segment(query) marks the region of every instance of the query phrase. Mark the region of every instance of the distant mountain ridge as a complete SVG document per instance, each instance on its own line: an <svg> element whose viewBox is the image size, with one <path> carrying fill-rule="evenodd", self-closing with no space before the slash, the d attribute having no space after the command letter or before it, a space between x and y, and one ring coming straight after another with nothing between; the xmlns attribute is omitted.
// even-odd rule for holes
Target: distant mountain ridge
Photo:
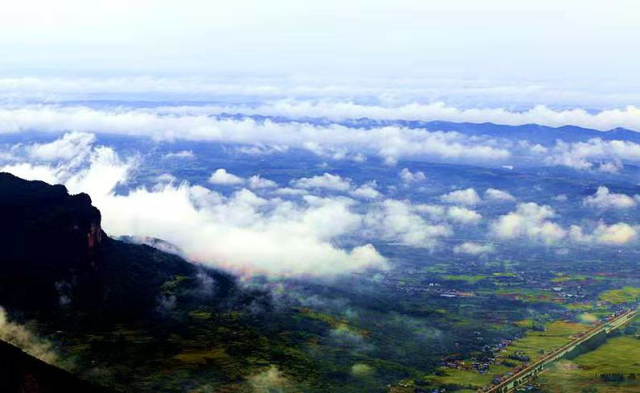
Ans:
<svg viewBox="0 0 640 393"><path fill-rule="evenodd" d="M424 129L430 131L454 131L467 135L509 138L515 137L546 145L552 145L558 138L568 142L584 141L595 138L606 140L625 140L640 143L640 132L622 128L616 128L604 131L569 125L557 127L552 127L535 124L515 125L509 125L490 123L453 122L445 121L397 120L381 120L366 118L347 119L337 121L319 117L296 117L292 118L283 116L244 115L224 113L213 116L222 119L231 119L238 120L249 118L259 122L268 121L279 123L286 123L297 122L323 126L337 124L352 128L369 129L378 127L395 126L413 129Z"/></svg>

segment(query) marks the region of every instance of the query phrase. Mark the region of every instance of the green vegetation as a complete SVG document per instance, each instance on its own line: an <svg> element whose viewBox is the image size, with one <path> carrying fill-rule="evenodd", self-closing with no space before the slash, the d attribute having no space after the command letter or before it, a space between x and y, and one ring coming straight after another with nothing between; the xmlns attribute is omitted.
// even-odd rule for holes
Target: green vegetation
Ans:
<svg viewBox="0 0 640 393"><path fill-rule="evenodd" d="M514 273L506 272L496 272L498 273L493 273L493 276L496 277L516 277L516 274Z"/></svg>
<svg viewBox="0 0 640 393"><path fill-rule="evenodd" d="M631 374L640 373L640 340L636 338L627 336L613 337L595 350L577 357L573 362L594 374L616 373Z"/></svg>
<svg viewBox="0 0 640 393"><path fill-rule="evenodd" d="M496 294L503 297L513 298L519 300L529 303L544 302L552 302L557 299L554 295L548 292L540 290L521 288L510 288L508 289L499 289L493 292Z"/></svg>
<svg viewBox="0 0 640 393"><path fill-rule="evenodd" d="M426 380L438 386L449 385L453 385L477 389L489 384L495 375L487 374L480 374L479 372L451 369L447 369L442 372L445 375L439 376L433 376Z"/></svg>
<svg viewBox="0 0 640 393"><path fill-rule="evenodd" d="M539 377L546 391L552 392L569 391L580 391L582 387L594 386L599 393L612 393L617 392L628 393L640 391L640 382L637 378L637 374L640 374L640 340L630 336L622 336L608 339L604 344L592 351L579 356L570 361L566 360L559 362L551 369ZM619 375L623 380L618 382L606 381L606 375Z"/></svg>
<svg viewBox="0 0 640 393"><path fill-rule="evenodd" d="M640 297L640 288L627 286L621 289L616 289L610 290L605 292L600 295L600 300L605 301L611 304L620 304L632 302L638 300Z"/></svg>
<svg viewBox="0 0 640 393"><path fill-rule="evenodd" d="M447 280L454 280L464 281L472 284L488 278L488 276L484 275L443 275L442 277Z"/></svg>
<svg viewBox="0 0 640 393"><path fill-rule="evenodd" d="M531 359L532 361L541 357L545 353L560 347L570 342L575 334L588 330L591 327L582 324L557 321L548 325L545 331L531 331L527 332L526 336L511 343L502 355L505 359L518 352L523 353Z"/></svg>
<svg viewBox="0 0 640 393"><path fill-rule="evenodd" d="M558 283L568 282L573 281L584 281L588 278L584 275L571 275L557 274L559 275L555 278L551 279L551 282Z"/></svg>

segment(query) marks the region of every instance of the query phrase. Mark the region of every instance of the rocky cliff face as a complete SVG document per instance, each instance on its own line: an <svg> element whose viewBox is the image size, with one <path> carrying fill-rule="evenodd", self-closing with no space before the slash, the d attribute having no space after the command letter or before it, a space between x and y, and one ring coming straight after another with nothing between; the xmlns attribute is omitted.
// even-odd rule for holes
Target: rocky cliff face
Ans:
<svg viewBox="0 0 640 393"><path fill-rule="evenodd" d="M6 307L17 307L31 309L50 309L51 303L58 301L59 296L57 284L69 281L72 277L87 270L96 257L105 237L100 226L101 220L100 212L92 206L90 197L85 194L69 195L64 186L53 186L37 181L26 181L5 173L0 173L0 279L0 304Z"/></svg>
<svg viewBox="0 0 640 393"><path fill-rule="evenodd" d="M77 261L90 255L92 249L100 244L102 239L101 220L100 212L92 206L90 197L85 194L69 195L65 187L60 185L53 186L37 181L28 182L6 173L0 173L0 244L10 253L3 256L24 261L44 256Z"/></svg>

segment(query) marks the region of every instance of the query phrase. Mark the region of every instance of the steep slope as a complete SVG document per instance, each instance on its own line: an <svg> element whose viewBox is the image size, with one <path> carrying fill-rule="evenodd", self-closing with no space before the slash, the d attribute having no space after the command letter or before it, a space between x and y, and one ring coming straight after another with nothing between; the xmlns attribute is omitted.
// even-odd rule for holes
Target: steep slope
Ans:
<svg viewBox="0 0 640 393"><path fill-rule="evenodd" d="M92 206L90 197L85 194L69 195L63 185L52 186L38 181L25 181L9 174L0 173L0 248L4 251L0 255L0 304L7 308L25 311L36 311L47 314L62 307L66 307L118 316L152 311L160 299L162 286L176 276L192 278L196 286L198 274L205 274L216 280L219 295L226 295L233 287L233 281L223 274L209 270L200 269L176 256L164 253L148 246L130 244L111 239L102 231L100 211Z"/></svg>
<svg viewBox="0 0 640 393"><path fill-rule="evenodd" d="M37 328L35 332L52 341L60 359L73 359L64 364L85 377L121 390L127 390L145 373L163 372L161 363L173 357L190 345L203 346L193 335L196 324L184 317L194 310L201 310L209 315L220 312L220 321L215 321L215 328L224 326L224 314L250 300L250 294L238 289L231 277L219 272L194 265L178 257L145 245L130 244L109 238L101 228L101 216L87 194L69 195L65 187L37 181L26 181L5 173L0 174L0 307L5 308L15 323L28 323ZM10 370L8 364L21 365L12 384L17 386L27 380L34 380L28 369L44 375L45 383L38 391L44 391L55 382L57 374L63 381L71 375L50 368L27 355L13 351L9 345L3 358L4 370ZM236 330L248 329L236 322ZM129 339L123 339L123 330Z"/></svg>

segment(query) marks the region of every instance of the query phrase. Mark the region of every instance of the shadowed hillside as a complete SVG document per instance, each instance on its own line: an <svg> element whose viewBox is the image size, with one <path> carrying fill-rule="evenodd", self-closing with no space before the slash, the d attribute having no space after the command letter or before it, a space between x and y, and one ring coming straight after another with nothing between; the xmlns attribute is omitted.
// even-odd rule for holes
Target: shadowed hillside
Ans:
<svg viewBox="0 0 640 393"><path fill-rule="evenodd" d="M85 194L69 195L65 187L60 185L53 186L37 181L26 181L5 173L0 173L0 246L3 252L0 256L0 305L11 310L36 311L44 315L66 307L110 317L126 317L133 314L150 312L157 306L163 285L177 276L193 279L192 289L196 289L198 276L207 275L216 281L217 297L228 295L234 286L231 278L213 271L200 269L178 257L147 246L131 244L111 239L102 231L100 211L92 206L90 197Z"/></svg>
<svg viewBox="0 0 640 393"><path fill-rule="evenodd" d="M0 173L0 267L0 307L5 308L13 326L28 325L38 335L51 342L51 351L56 351L56 358L65 359L64 366L82 378L119 391L138 389L158 391L184 391L201 385L200 378L209 386L242 382L244 376L255 371L252 362L263 366L270 363L272 346L267 339L261 340L259 332L239 319L239 311L260 300L263 295L238 288L233 278L220 272L192 264L179 257L145 245L133 244L109 238L101 228L101 217L87 194L69 195L63 186L53 186L37 181L26 181L5 173ZM29 392L74 391L72 375L26 355L10 345L2 345L2 374L11 377L2 381L7 387L1 392L24 391ZM203 361L191 361L192 353L201 353ZM222 356L224 363L216 364L215 356ZM243 360L245 355L252 355L253 362ZM15 333L0 331L1 337ZM19 388L26 384L40 387ZM233 358L226 353L236 353Z"/></svg>
<svg viewBox="0 0 640 393"><path fill-rule="evenodd" d="M91 392L108 392L109 390L79 379L72 374L42 361L25 353L17 347L0 340L0 391L6 393L18 392L23 393L51 393L74 392L80 393Z"/></svg>

